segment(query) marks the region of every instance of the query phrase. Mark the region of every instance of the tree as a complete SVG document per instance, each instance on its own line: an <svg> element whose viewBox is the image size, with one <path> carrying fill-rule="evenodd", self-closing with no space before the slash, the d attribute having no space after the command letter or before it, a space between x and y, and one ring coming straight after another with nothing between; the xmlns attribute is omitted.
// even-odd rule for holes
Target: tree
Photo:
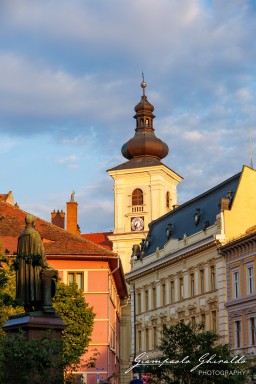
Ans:
<svg viewBox="0 0 256 384"><path fill-rule="evenodd" d="M24 308L18 305L15 299L16 275L9 256L8 257L9 251L6 249L4 254L0 254L0 335L5 333L2 329L2 325L7 321L9 316L15 314L24 312Z"/></svg>
<svg viewBox="0 0 256 384"><path fill-rule="evenodd" d="M95 315L92 307L89 307L84 298L82 291L78 290L76 284L65 285L65 284L58 282L57 287L56 294L54 298L53 305L55 309L61 316L64 322L67 326L63 334L63 354L64 364L67 369L73 371L77 370L78 366L81 364L81 357L83 355L87 352L87 348L91 339L90 338L93 328L94 319ZM82 363L86 364L93 365L93 360Z"/></svg>
<svg viewBox="0 0 256 384"><path fill-rule="evenodd" d="M210 331L205 331L202 324L195 324L179 322L168 327L164 324L162 334L161 343L158 348L162 355L145 363L150 363L143 371L151 371L157 383L166 383L192 384L225 383L229 384L242 383L245 381L245 375L246 363L244 358L238 356L232 357L228 344L222 345L216 344L219 336Z"/></svg>
<svg viewBox="0 0 256 384"><path fill-rule="evenodd" d="M92 308L85 302L82 292L78 290L75 284L68 286L58 281L56 289L56 295L54 299L54 308L61 316L63 320L67 325L63 337L63 367L65 371L75 371L81 363L80 359L87 351L93 327L94 317L95 315ZM24 377L29 377L30 373L44 369L48 369L51 356L60 352L60 346L51 337L44 337L45 353L39 352L42 345L41 340L26 340L24 335L20 334L15 337L6 335L0 326L0 384L4 358L15 361L18 356L22 360L28 352L31 364L27 366L28 371L24 372ZM15 299L16 276L7 250L5 254L0 254L0 325L2 326L7 320L10 315L24 312L23 307L18 306ZM95 362L97 353L87 361L82 362L89 366L93 366ZM44 363L37 365L39 354ZM8 357L5 351L8 345ZM20 352L17 356L17 350L23 351L24 353ZM53 363L52 368L57 369Z"/></svg>

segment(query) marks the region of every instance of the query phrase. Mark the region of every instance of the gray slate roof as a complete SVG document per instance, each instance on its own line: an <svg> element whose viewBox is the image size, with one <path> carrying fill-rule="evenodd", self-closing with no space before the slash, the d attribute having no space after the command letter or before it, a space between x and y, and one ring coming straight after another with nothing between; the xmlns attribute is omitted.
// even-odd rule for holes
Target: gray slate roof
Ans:
<svg viewBox="0 0 256 384"><path fill-rule="evenodd" d="M226 197L229 191L233 192L233 199L238 186L241 172L232 177L211 189L174 209L151 223L150 227L149 236L151 240L151 243L149 247L145 252L144 257L155 252L157 247L162 250L167 242L166 229L169 222L173 225L173 232L170 238L182 239L185 233L188 236L192 235L204 229L205 221L208 221L210 226L214 224L216 220L216 216L220 211L220 199ZM201 217L198 225L195 225L194 218L197 209L200 209Z"/></svg>

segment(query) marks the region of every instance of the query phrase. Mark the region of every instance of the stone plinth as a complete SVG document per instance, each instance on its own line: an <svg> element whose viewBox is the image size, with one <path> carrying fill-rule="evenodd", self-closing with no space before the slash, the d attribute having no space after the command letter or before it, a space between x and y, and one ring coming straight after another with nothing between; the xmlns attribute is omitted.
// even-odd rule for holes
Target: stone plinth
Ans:
<svg viewBox="0 0 256 384"><path fill-rule="evenodd" d="M40 311L36 312L31 312L10 316L8 320L3 327L4 331L7 333L17 333L21 331L24 331L29 339L36 339L41 337L41 332L49 329L54 330L55 338L60 340L62 337L62 332L66 326L59 315L55 313L46 313Z"/></svg>
<svg viewBox="0 0 256 384"><path fill-rule="evenodd" d="M33 344L37 350L39 346L40 353L49 355L47 362L42 371L40 367L29 371L27 367L26 360L31 358L31 356L20 357L16 353L12 358L12 342L6 347L10 357L5 359L4 374L4 384L10 384L22 382L21 377L29 377L28 383L44 384L46 383L63 384L64 379L63 375L62 352L62 347L61 343L62 337L62 332L66 326L59 315L55 313L47 313L40 311L36 312L31 312L10 316L8 320L3 327L4 331L10 335L17 335L17 342L19 338L18 334L22 331L25 337L22 346L18 348L26 348L26 340L38 340L39 344ZM49 352L48 345L44 344L46 339L56 341L57 352ZM43 361L34 354L35 368L38 363L43 364ZM13 358L15 359L15 365L13 365ZM39 343L41 339L43 343ZM50 330L51 332L46 332Z"/></svg>

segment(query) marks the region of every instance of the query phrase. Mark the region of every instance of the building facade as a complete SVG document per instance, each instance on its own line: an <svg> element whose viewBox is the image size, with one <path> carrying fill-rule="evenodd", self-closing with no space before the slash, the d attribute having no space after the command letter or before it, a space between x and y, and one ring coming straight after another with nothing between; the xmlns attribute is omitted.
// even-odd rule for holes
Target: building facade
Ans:
<svg viewBox="0 0 256 384"><path fill-rule="evenodd" d="M52 266L58 270L62 281L67 284L75 282L82 291L86 302L93 307L95 314L94 327L88 352L83 358L87 359L97 350L98 354L95 368L88 369L83 366L76 375L84 377L87 384L95 384L111 378L113 384L120 384L120 312L121 300L128 296L122 265L119 257L111 251L77 235L70 233L59 227L37 217L36 228L42 236L47 259ZM17 241L19 236L24 229L26 213L13 204L8 203L5 195L0 195L0 242L3 251L8 250L10 257L17 249Z"/></svg>
<svg viewBox="0 0 256 384"><path fill-rule="evenodd" d="M256 226L248 229L244 235L233 240L220 248L220 253L225 257L227 266L227 301L226 306L228 313L229 335L229 342L231 347L235 354L241 354L255 357L256 353L256 300L255 281L256 259Z"/></svg>
<svg viewBox="0 0 256 384"><path fill-rule="evenodd" d="M150 351L154 353L160 338L163 323L167 325L180 320L205 323L205 329L217 332L220 336L220 342L229 342L227 303L227 298L226 259L219 251L219 247L245 232L247 228L255 224L256 216L256 203L251 186L256 184L256 171L245 166L241 172L201 195L182 205L151 223L150 229L144 246L140 251L140 255L135 256L132 261L133 265L131 272L125 275L131 288L132 306L132 353L134 357L141 351Z"/></svg>

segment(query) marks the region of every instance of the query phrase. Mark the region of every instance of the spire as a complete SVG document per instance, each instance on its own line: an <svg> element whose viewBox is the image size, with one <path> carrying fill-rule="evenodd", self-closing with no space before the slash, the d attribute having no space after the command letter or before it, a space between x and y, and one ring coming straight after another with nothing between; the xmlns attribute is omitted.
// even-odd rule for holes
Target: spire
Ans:
<svg viewBox="0 0 256 384"><path fill-rule="evenodd" d="M153 125L153 120L155 117L153 114L154 106L148 102L147 97L145 93L145 88L147 87L147 83L144 80L144 75L142 71L142 80L141 87L143 91L140 102L136 105L134 109L136 113L134 117L136 120L135 136L122 146L122 153L125 158L130 159L141 157L149 157L154 158L161 159L167 156L168 152L168 148L167 144L162 141L155 136Z"/></svg>

